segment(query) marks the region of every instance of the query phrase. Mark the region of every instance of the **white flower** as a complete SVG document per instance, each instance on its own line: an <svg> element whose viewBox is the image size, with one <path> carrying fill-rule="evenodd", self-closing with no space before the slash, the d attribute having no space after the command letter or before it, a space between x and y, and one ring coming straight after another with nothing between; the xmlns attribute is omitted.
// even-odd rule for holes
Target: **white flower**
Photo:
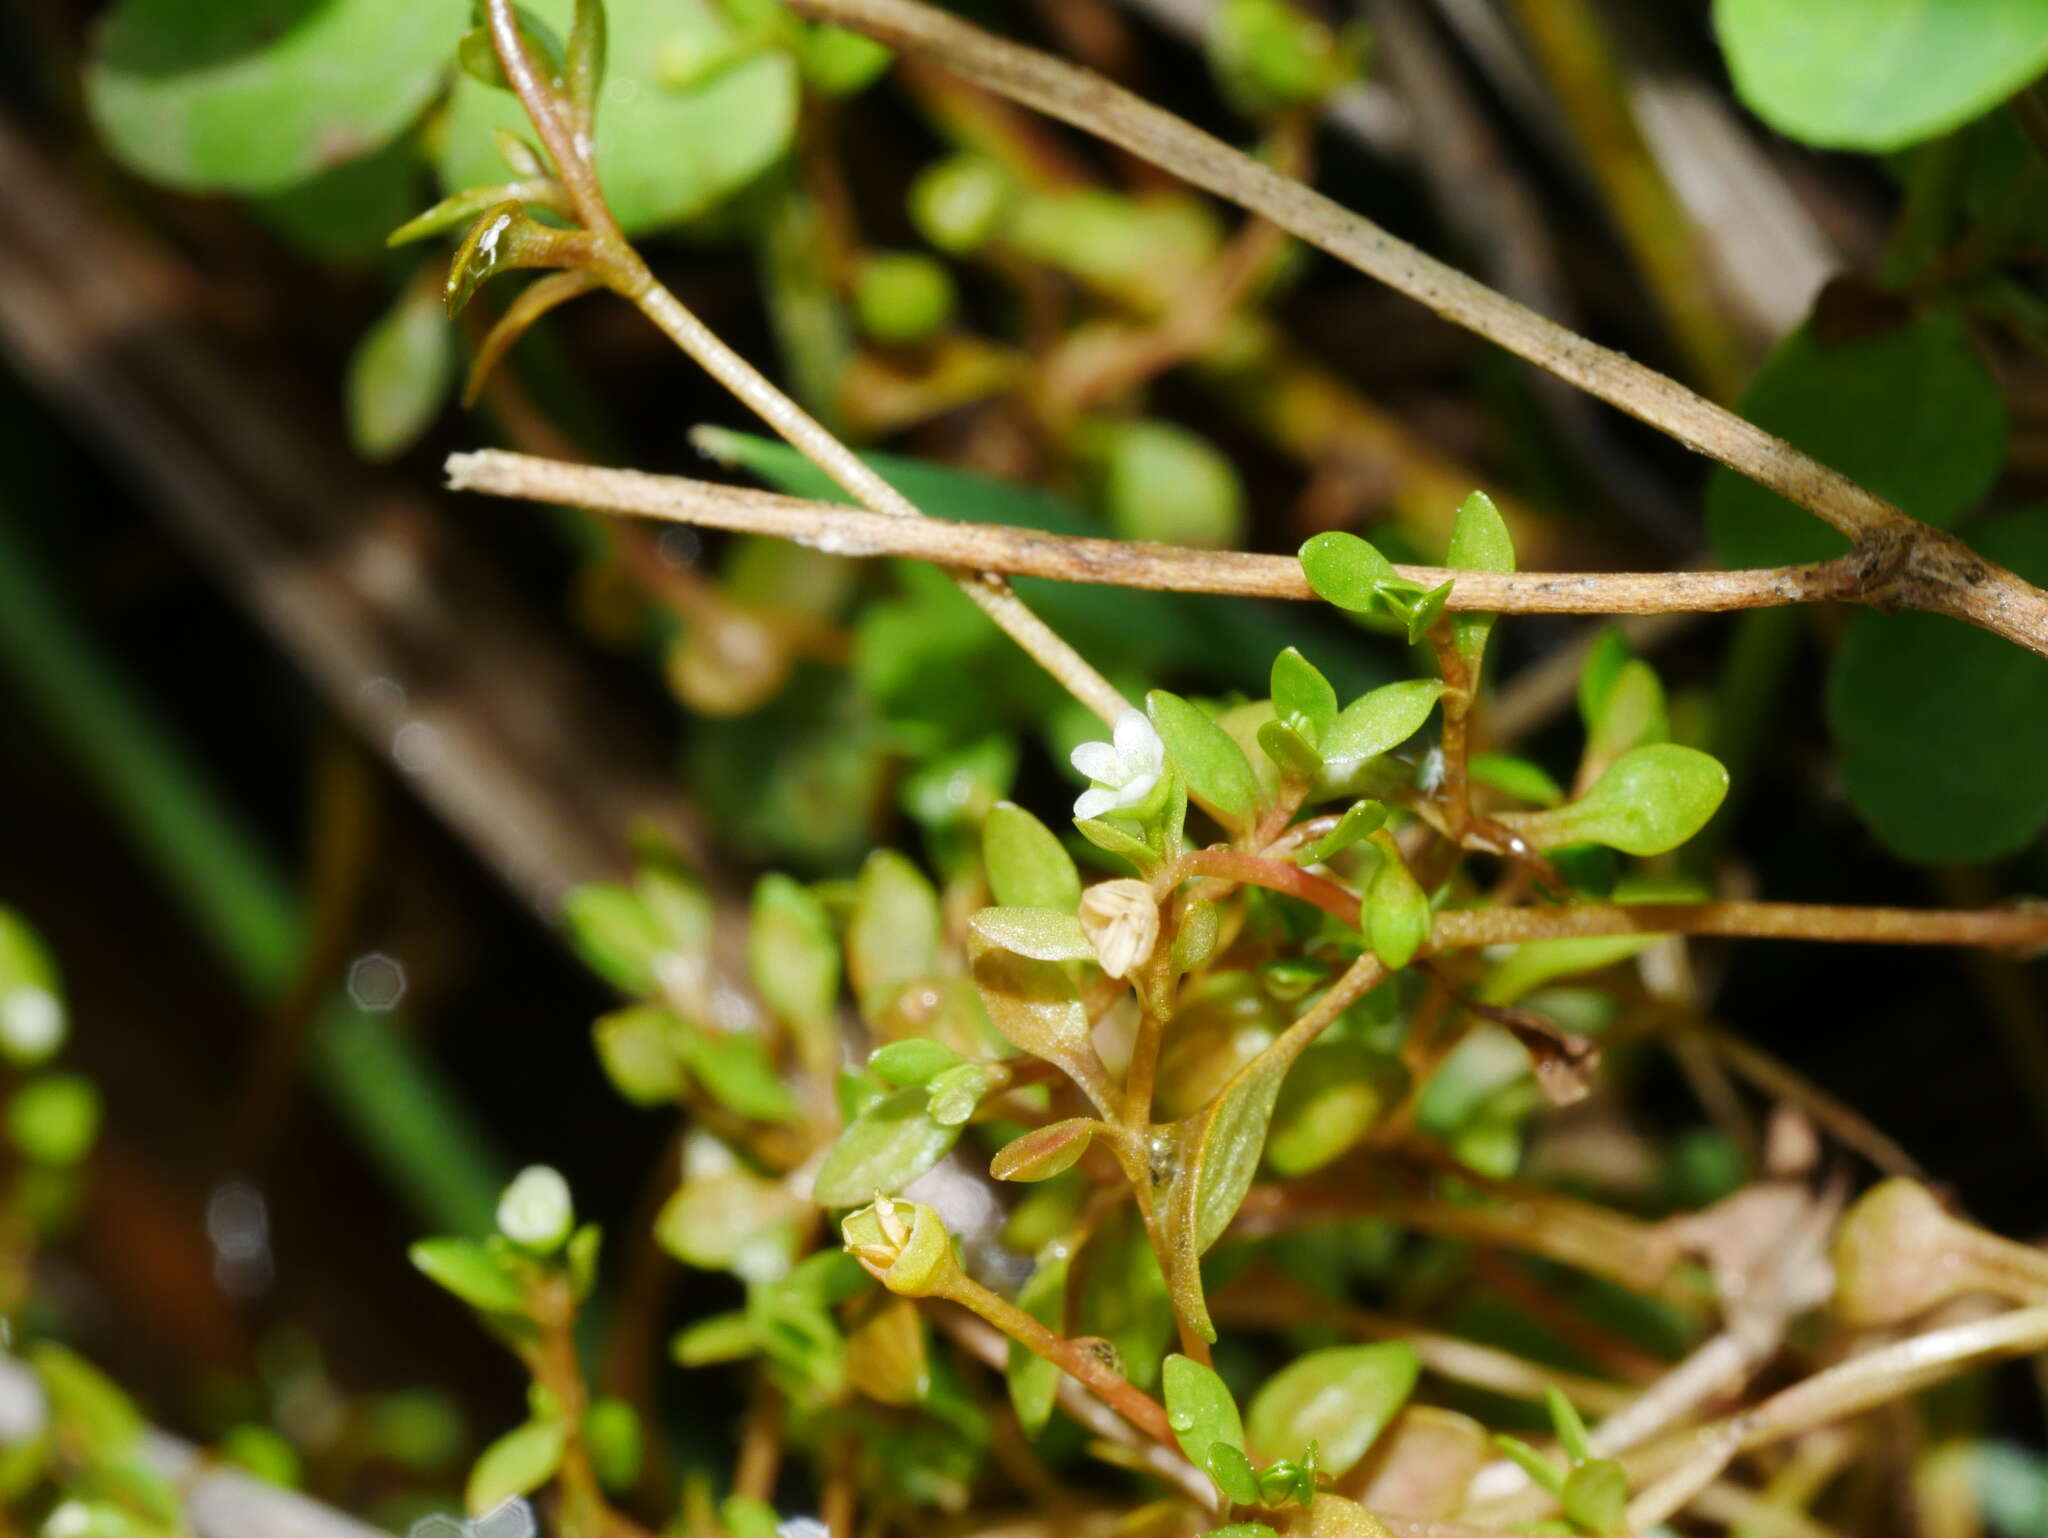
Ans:
<svg viewBox="0 0 2048 1538"><path fill-rule="evenodd" d="M1075 768L1093 783L1075 802L1075 818L1086 820L1138 805L1154 790L1165 768L1164 744L1145 714L1128 709L1115 722L1112 742L1087 742L1074 749L1070 759Z"/></svg>
<svg viewBox="0 0 2048 1538"><path fill-rule="evenodd" d="M1125 878L1098 883L1084 891L1079 908L1079 919L1105 973L1112 977L1125 977L1154 951L1160 935L1159 902L1146 882Z"/></svg>
<svg viewBox="0 0 2048 1538"><path fill-rule="evenodd" d="M574 1221L572 1198L566 1180L553 1168L537 1164L521 1171L502 1194L496 1214L499 1228L509 1238L530 1249L543 1252L554 1250L568 1237Z"/></svg>

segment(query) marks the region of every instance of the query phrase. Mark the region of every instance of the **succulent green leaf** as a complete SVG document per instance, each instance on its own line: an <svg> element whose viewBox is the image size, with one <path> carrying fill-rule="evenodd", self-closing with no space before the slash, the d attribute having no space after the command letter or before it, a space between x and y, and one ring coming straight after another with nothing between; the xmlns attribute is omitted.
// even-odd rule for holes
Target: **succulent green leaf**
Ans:
<svg viewBox="0 0 2048 1538"><path fill-rule="evenodd" d="M352 444L363 459L378 463L403 453L427 430L449 398L455 378L454 335L447 314L433 291L417 283L409 285L394 305L367 330L350 357L346 382L347 421Z"/></svg>
<svg viewBox="0 0 2048 1538"><path fill-rule="evenodd" d="M705 213L781 159L792 139L800 93L796 61L780 48L757 48L740 57L732 50L739 32L720 7L681 0L606 0L609 63L597 117L593 155L607 200L628 235L646 233ZM516 99L463 76L451 94L437 162L442 182L449 192L500 179L492 130L524 131L526 125ZM734 62L679 87L663 77L678 56L706 57L723 53ZM531 0L532 9L546 24L573 33L571 0Z"/></svg>
<svg viewBox="0 0 2048 1538"><path fill-rule="evenodd" d="M1244 1064L1209 1102L1182 1125L1174 1174L1168 1188L1165 1210L1176 1307L1207 1339L1214 1336L1202 1292L1199 1259L1228 1228L1251 1184L1259 1163L1277 1098L1291 1059L1268 1049Z"/></svg>
<svg viewBox="0 0 2048 1538"><path fill-rule="evenodd" d="M924 1085L940 1074L961 1064L962 1058L949 1048L928 1038L914 1037L892 1043L874 1051L867 1062L869 1070L892 1087L904 1088Z"/></svg>
<svg viewBox="0 0 2048 1538"><path fill-rule="evenodd" d="M1404 744L1420 730L1443 691L1443 684L1434 678L1394 682L1368 692L1348 706L1331 723L1320 744L1326 780L1334 784L1349 783L1370 760Z"/></svg>
<svg viewBox="0 0 2048 1538"><path fill-rule="evenodd" d="M1742 398L1742 414L1923 520L1945 527L1981 498L1999 473L2005 453L2006 413L2003 397L1954 310L1928 307L1892 329L1843 341L1823 341L1812 321L1780 342ZM1847 539L1795 505L1731 471L1714 471L1707 496L1708 533L1715 553L1731 567L1767 566L1825 559L1847 552ZM1861 10L1862 0L1846 0L1852 10Z"/></svg>
<svg viewBox="0 0 2048 1538"><path fill-rule="evenodd" d="M788 1272L800 1238L799 1224L806 1207L779 1182L765 1179L741 1167L689 1177L668 1197L656 1217L653 1232L662 1248L685 1264L708 1270L730 1270L745 1280L760 1282L776 1279Z"/></svg>
<svg viewBox="0 0 2048 1538"><path fill-rule="evenodd" d="M428 1238L415 1242L407 1252L413 1265L431 1280L470 1305L490 1313L517 1315L524 1314L527 1300L518 1281L486 1246L464 1238Z"/></svg>
<svg viewBox="0 0 2048 1538"><path fill-rule="evenodd" d="M1338 706L1336 691L1325 676L1296 649L1290 646L1276 657L1271 671L1270 690L1277 719L1293 728L1312 743L1317 743L1336 717Z"/></svg>
<svg viewBox="0 0 2048 1538"><path fill-rule="evenodd" d="M1503 572L1516 570L1516 558L1511 536L1495 503L1485 492L1475 490L1466 498L1454 520L1445 563L1455 569ZM1476 677L1495 618L1492 614L1471 613L1455 616L1451 624L1454 644L1469 671Z"/></svg>
<svg viewBox="0 0 2048 1538"><path fill-rule="evenodd" d="M940 915L937 895L928 879L903 856L885 848L870 855L861 871L846 942L848 972L859 997L865 1001L932 972L936 968L940 941Z"/></svg>
<svg viewBox="0 0 2048 1538"><path fill-rule="evenodd" d="M629 1403L616 1397L604 1396L594 1400L585 1412L582 1433L601 1485L608 1491L616 1493L629 1489L638 1478L644 1458L644 1437L638 1414Z"/></svg>
<svg viewBox="0 0 2048 1538"><path fill-rule="evenodd" d="M1842 776L1851 802L1884 844L1904 858L1930 863L1975 863L2018 853L2048 820L2048 660L1959 621L1926 613L1857 614L1835 662L1827 698L1828 721L1841 755ZM1975 548L2037 585L2048 581L2048 509L2032 509L1985 524L1970 540Z"/></svg>
<svg viewBox="0 0 2048 1538"><path fill-rule="evenodd" d="M687 1367L716 1365L745 1359L755 1354L759 1344L754 1325L747 1312L737 1310L710 1316L679 1331L670 1342L670 1355L678 1364Z"/></svg>
<svg viewBox="0 0 2048 1538"><path fill-rule="evenodd" d="M1234 1504L1270 1504L1261 1477L1241 1447L1228 1442L1218 1441L1210 1445L1207 1456L1198 1463L1208 1474L1219 1490Z"/></svg>
<svg viewBox="0 0 2048 1538"><path fill-rule="evenodd" d="M565 88L572 111L581 115L586 129L594 126L608 62L607 0L575 0L565 59Z"/></svg>
<svg viewBox="0 0 2048 1538"><path fill-rule="evenodd" d="M1627 1476L1621 1464L1611 1459L1595 1459L1578 1464L1569 1472L1560 1498L1565 1515L1578 1529L1596 1538L1605 1538L1623 1530L1629 1493Z"/></svg>
<svg viewBox="0 0 2048 1538"><path fill-rule="evenodd" d="M1315 535L1300 548L1299 557L1311 589L1323 600L1350 612L1374 612L1389 585L1408 586L1393 566L1373 545L1357 536L1338 530Z"/></svg>
<svg viewBox="0 0 2048 1538"><path fill-rule="evenodd" d="M592 1028L598 1058L612 1084L625 1099L637 1105L650 1106L672 1102L682 1091L687 1080L677 1048L677 1022L671 1013L659 1005L637 1005L602 1016Z"/></svg>
<svg viewBox="0 0 2048 1538"><path fill-rule="evenodd" d="M1095 1049L1089 1015L1066 968L1059 963L1041 960L989 945L976 937L970 941L969 953L973 979L991 1023L1004 1039L1020 1050L1057 1065L1101 1103L1107 1103L1108 1078Z"/></svg>
<svg viewBox="0 0 2048 1538"><path fill-rule="evenodd" d="M1362 900L1364 933L1375 955L1392 971L1406 966L1429 937L1433 921L1428 897L1407 866L1390 836L1383 833L1375 837L1382 855L1366 886Z"/></svg>
<svg viewBox="0 0 2048 1538"><path fill-rule="evenodd" d="M1399 1340L1364 1345L1327 1348L1307 1353L1276 1374L1253 1397L1247 1422L1251 1445L1262 1454L1293 1454L1311 1443L1318 1445L1322 1466L1334 1477L1341 1477L1362 1460L1378 1436L1411 1395L1419 1374L1419 1362L1413 1347Z"/></svg>
<svg viewBox="0 0 2048 1538"><path fill-rule="evenodd" d="M471 1471L465 1490L465 1504L472 1517L481 1517L508 1500L532 1493L554 1477L566 1449L568 1425L559 1419L529 1421L495 1440L480 1456Z"/></svg>
<svg viewBox="0 0 2048 1538"><path fill-rule="evenodd" d="M1554 1384L1545 1388L1545 1406L1559 1440L1568 1458L1575 1464L1590 1460L1595 1456L1589 1440L1587 1429L1577 1409Z"/></svg>
<svg viewBox="0 0 2048 1538"><path fill-rule="evenodd" d="M1031 1182L1050 1178L1072 1167L1081 1157L1101 1123L1089 1118L1069 1118L1025 1133L1014 1139L996 1154L991 1164L991 1174L999 1180Z"/></svg>
<svg viewBox="0 0 2048 1538"><path fill-rule="evenodd" d="M1598 707L1591 717L1580 773L1584 780L1595 778L1619 757L1635 747L1664 742L1669 738L1668 714L1663 685L1650 665L1640 660L1628 660L1616 672L1600 695Z"/></svg>
<svg viewBox="0 0 2048 1538"><path fill-rule="evenodd" d="M1235 1399L1214 1369L1176 1352L1165 1359L1162 1375L1164 1399L1169 1424L1184 1454L1199 1467L1207 1467L1211 1449L1219 1442L1243 1454L1246 1430Z"/></svg>
<svg viewBox="0 0 2048 1538"><path fill-rule="evenodd" d="M1096 953L1072 908L997 907L979 910L969 921L974 934L989 945L1022 956L1045 961L1095 961Z"/></svg>
<svg viewBox="0 0 2048 1538"><path fill-rule="evenodd" d="M1567 1480L1567 1472L1521 1439L1504 1434L1495 1436L1494 1442L1497 1449L1524 1470L1534 1482L1554 1495L1562 1496Z"/></svg>
<svg viewBox="0 0 2048 1538"><path fill-rule="evenodd" d="M983 826L983 859L992 893L999 904L1012 907L1052 908L1073 912L1078 905L1082 884L1072 858L1047 826L1027 810L1005 800L992 809Z"/></svg>
<svg viewBox="0 0 2048 1538"><path fill-rule="evenodd" d="M1151 875L1162 863L1159 853L1140 839L1114 823L1104 819L1077 819L1074 825L1077 831L1094 846L1127 861L1142 875Z"/></svg>
<svg viewBox="0 0 2048 1538"><path fill-rule="evenodd" d="M1233 463L1204 438L1171 421L1140 419L1106 425L1100 501L1113 530L1124 539L1211 548L1233 548L1241 542L1245 524L1245 494Z"/></svg>
<svg viewBox="0 0 2048 1538"><path fill-rule="evenodd" d="M943 1125L960 1126L971 1118L982 1100L997 1083L997 1072L983 1063L962 1063L939 1074L926 1086L928 1095L927 1109L934 1119Z"/></svg>
<svg viewBox="0 0 2048 1538"><path fill-rule="evenodd" d="M1187 700L1163 690L1153 690L1147 697L1148 714L1164 743L1169 760L1186 784L1189 795L1234 832L1250 823L1257 814L1260 797L1257 779L1239 746L1211 717Z"/></svg>
<svg viewBox="0 0 2048 1538"><path fill-rule="evenodd" d="M1255 737L1263 753L1284 771L1298 780L1312 780L1322 770L1322 759L1307 737L1297 727L1278 720L1260 722Z"/></svg>
<svg viewBox="0 0 2048 1538"><path fill-rule="evenodd" d="M1396 1060L1354 1040L1325 1040L1308 1048L1288 1073L1277 1101L1264 1153L1267 1164L1279 1176L1291 1178L1310 1173L1342 1155L1376 1126L1406 1087L1408 1075Z"/></svg>
<svg viewBox="0 0 2048 1538"><path fill-rule="evenodd" d="M493 89L509 91L513 88L497 56L489 25L479 24L463 34L456 46L457 63L468 77ZM550 78L559 77L564 67L565 54L561 41L554 31L524 6L515 6L513 10L515 26L525 53Z"/></svg>
<svg viewBox="0 0 2048 1538"><path fill-rule="evenodd" d="M272 194L378 149L411 124L441 85L467 10L462 0L335 0L317 5L261 0L121 0L102 17L84 73L87 109L116 157L144 177L185 190Z"/></svg>
<svg viewBox="0 0 2048 1538"><path fill-rule="evenodd" d="M1346 809L1335 827L1306 847L1303 857L1308 864L1325 861L1380 829L1386 823L1387 811L1385 805L1375 800L1361 800Z"/></svg>
<svg viewBox="0 0 2048 1538"><path fill-rule="evenodd" d="M791 1121L797 1115L794 1099L774 1065L763 1038L747 1031L684 1027L677 1037L682 1059L707 1094L738 1115L761 1121Z"/></svg>
<svg viewBox="0 0 2048 1538"><path fill-rule="evenodd" d="M856 1206L872 1200L877 1192L892 1195L940 1161L958 1140L960 1128L940 1123L929 1113L925 1088L913 1087L893 1092L869 1106L845 1128L820 1167L813 1188L814 1200L826 1207Z"/></svg>
<svg viewBox="0 0 2048 1538"><path fill-rule="evenodd" d="M1636 748L1618 759L1582 797L1559 808L1518 816L1512 825L1541 849L1588 842L1606 845L1627 854L1645 856L1664 853L1686 842L1702 828L1724 799L1728 785L1727 770L1711 756L1683 745L1665 743Z"/></svg>
<svg viewBox="0 0 2048 1538"><path fill-rule="evenodd" d="M1995 107L2048 70L2048 3L2028 0L1771 0L1718 0L1713 11L1716 32L1741 99L1778 132L1818 147L1884 153L1942 134Z"/></svg>

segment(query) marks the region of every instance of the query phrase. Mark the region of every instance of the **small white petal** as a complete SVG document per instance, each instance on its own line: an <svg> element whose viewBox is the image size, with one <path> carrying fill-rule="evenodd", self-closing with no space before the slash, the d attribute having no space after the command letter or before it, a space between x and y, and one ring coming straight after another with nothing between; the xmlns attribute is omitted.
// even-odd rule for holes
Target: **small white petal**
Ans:
<svg viewBox="0 0 2048 1538"><path fill-rule="evenodd" d="M1096 787L1083 792L1076 800L1074 810L1075 819L1084 820L1097 818L1119 806L1115 792Z"/></svg>
<svg viewBox="0 0 2048 1538"><path fill-rule="evenodd" d="M1158 783L1160 777L1158 771L1154 771L1140 775L1127 783L1115 792L1114 805L1119 808L1134 807L1147 798Z"/></svg>
<svg viewBox="0 0 2048 1538"><path fill-rule="evenodd" d="M1113 737L1116 750L1127 764L1142 764L1150 754L1159 751L1162 744L1148 717L1133 708L1122 713L1113 727Z"/></svg>
<svg viewBox="0 0 2048 1538"><path fill-rule="evenodd" d="M1075 769L1093 782L1106 783L1119 783L1123 777L1121 759L1116 749L1106 742L1092 741L1078 745L1072 752L1070 759Z"/></svg>

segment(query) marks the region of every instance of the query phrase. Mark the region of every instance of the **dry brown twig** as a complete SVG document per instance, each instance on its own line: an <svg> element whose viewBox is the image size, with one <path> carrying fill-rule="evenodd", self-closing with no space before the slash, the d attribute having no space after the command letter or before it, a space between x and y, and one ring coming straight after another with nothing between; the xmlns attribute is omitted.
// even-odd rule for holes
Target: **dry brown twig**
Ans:
<svg viewBox="0 0 2048 1538"><path fill-rule="evenodd" d="M1930 527L1790 445L1659 373L1527 309L1313 190L1090 72L1001 38L916 0L790 0L800 14L864 33L896 49L931 57L949 71L1101 138L1263 218L1465 327L1796 503L1848 537L1871 566L1862 601L1949 614L2048 655L2048 594L1978 556L1954 536Z"/></svg>
<svg viewBox="0 0 2048 1538"><path fill-rule="evenodd" d="M1305 600L1315 598L1298 561L1289 557L1070 536L937 518L904 519L850 507L692 479L581 465L497 450L450 455L446 467L451 488L784 538L838 555L908 557L1010 575L1179 592ZM1873 555L1860 551L1831 561L1779 568L1659 573L1481 572L1403 565L1397 571L1430 587L1455 578L1447 603L1450 610L1503 613L1636 614L1727 611L1821 601L1878 601Z"/></svg>

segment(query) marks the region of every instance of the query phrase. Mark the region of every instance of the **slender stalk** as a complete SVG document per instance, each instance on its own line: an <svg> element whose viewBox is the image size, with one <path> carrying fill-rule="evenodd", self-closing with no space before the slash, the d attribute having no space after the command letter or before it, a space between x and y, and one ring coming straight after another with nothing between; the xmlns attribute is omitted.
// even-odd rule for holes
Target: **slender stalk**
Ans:
<svg viewBox="0 0 2048 1538"><path fill-rule="evenodd" d="M1630 934L1673 933L1750 938L1885 944L1964 945L2031 948L2048 945L2048 908L2010 908L1952 911L1854 907L1754 901L1721 901L1663 905L1576 904L1568 907L1465 910L1438 914L1430 946L1433 950L1460 949L1544 939Z"/></svg>
<svg viewBox="0 0 2048 1538"><path fill-rule="evenodd" d="M579 218L599 246L591 267L608 286L632 303L688 356L870 511L908 521L923 515L835 436L716 335L657 279L622 233L605 202L586 150L562 119L557 99L523 49L511 0L487 0L493 41L509 82L557 166ZM972 567L954 572L963 593L1104 722L1112 722L1130 707L1114 687L1016 597L1003 578Z"/></svg>
<svg viewBox="0 0 2048 1538"><path fill-rule="evenodd" d="M1629 1531L1642 1532L1674 1516L1738 1455L1921 1390L1980 1363L2048 1350L2048 1307L2033 1307L1913 1336L1818 1372L1756 1406L1723 1419L1693 1434L1695 1451L1669 1473L1636 1496L1627 1511Z"/></svg>
<svg viewBox="0 0 2048 1538"><path fill-rule="evenodd" d="M1011 575L1155 590L1305 600L1315 599L1297 560L1287 557L1050 534L1032 530L935 518L910 518L681 477L587 466L496 449L450 455L446 467L452 488L784 538L841 555L909 557ZM1869 557L1855 554L1804 566L1662 573L1485 572L1398 565L1400 575L1431 587L1453 581L1446 608L1455 612L1607 614L1732 611L1804 603L1878 598L1883 573Z"/></svg>
<svg viewBox="0 0 2048 1538"><path fill-rule="evenodd" d="M949 1278L943 1296L974 1314L1086 1386L1139 1430L1171 1446L1176 1442L1162 1405L1131 1383L1082 1342L1066 1339L988 1288L957 1271Z"/></svg>
<svg viewBox="0 0 2048 1538"><path fill-rule="evenodd" d="M1954 615L2048 655L2048 594L1978 557L1954 537L1931 529L1838 472L1670 379L1529 310L1309 188L1273 170L1135 95L1087 71L1013 43L916 0L791 0L798 13L859 31L906 52L930 55L951 71L1116 145L1248 210L1422 303L1432 311L1568 381L1805 508L1880 560L1900 563L1887 585L1892 602Z"/></svg>

